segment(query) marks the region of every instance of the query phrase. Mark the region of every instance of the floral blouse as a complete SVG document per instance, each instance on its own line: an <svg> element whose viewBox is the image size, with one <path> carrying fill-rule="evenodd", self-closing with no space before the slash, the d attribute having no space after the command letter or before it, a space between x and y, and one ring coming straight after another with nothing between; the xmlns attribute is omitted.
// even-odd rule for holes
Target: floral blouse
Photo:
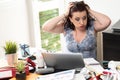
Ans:
<svg viewBox="0 0 120 80"><path fill-rule="evenodd" d="M96 37L94 33L94 29L93 20L91 23L91 27L90 25L87 30L87 34L85 38L80 42L76 42L74 39L72 32L72 29L68 28L65 28L65 33L66 31L65 38L67 47L70 52L77 53L82 53L84 59L85 58L96 58Z"/></svg>

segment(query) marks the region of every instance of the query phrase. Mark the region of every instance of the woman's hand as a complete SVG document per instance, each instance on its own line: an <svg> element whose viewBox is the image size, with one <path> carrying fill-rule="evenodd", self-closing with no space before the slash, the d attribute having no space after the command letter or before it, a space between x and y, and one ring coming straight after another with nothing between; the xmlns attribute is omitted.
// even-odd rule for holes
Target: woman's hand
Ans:
<svg viewBox="0 0 120 80"><path fill-rule="evenodd" d="M66 18L69 14L70 8L75 5L74 4L73 2L70 2L64 14Z"/></svg>
<svg viewBox="0 0 120 80"><path fill-rule="evenodd" d="M85 6L89 13L90 8L86 3Z"/></svg>

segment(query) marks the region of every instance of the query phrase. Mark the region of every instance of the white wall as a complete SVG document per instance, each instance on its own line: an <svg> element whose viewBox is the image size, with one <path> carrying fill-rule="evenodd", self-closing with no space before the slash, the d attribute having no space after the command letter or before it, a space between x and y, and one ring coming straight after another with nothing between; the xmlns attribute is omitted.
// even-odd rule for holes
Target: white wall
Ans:
<svg viewBox="0 0 120 80"><path fill-rule="evenodd" d="M109 16L110 17L112 22L110 26L111 26L120 19L120 9L119 11L120 3L119 5L120 1L120 0L113 0L107 1L109 0L86 0L86 2L89 2L90 7L95 10L105 14Z"/></svg>
<svg viewBox="0 0 120 80"><path fill-rule="evenodd" d="M30 44L29 26L28 19L27 9L26 2L25 0L0 0L0 57L4 55L3 49L2 46L4 46L5 42L6 41L11 40L16 41L19 45L19 43L23 43Z"/></svg>

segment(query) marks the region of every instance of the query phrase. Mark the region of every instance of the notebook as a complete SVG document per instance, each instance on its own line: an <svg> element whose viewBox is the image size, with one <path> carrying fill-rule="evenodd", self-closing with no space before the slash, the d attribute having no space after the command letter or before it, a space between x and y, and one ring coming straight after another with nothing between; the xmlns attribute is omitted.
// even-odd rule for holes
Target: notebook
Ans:
<svg viewBox="0 0 120 80"><path fill-rule="evenodd" d="M85 66L83 58L81 53L42 53L44 60L47 66L48 67L52 67L56 70L65 70L74 69L79 70L83 68Z"/></svg>

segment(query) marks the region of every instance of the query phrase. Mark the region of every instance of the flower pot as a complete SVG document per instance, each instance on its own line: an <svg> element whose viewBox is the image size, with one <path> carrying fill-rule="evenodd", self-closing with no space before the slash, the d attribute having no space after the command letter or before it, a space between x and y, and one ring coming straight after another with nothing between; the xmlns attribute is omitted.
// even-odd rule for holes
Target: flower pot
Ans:
<svg viewBox="0 0 120 80"><path fill-rule="evenodd" d="M11 54L6 54L7 61L9 66L14 67L14 66L17 62L17 54L15 53Z"/></svg>
<svg viewBox="0 0 120 80"><path fill-rule="evenodd" d="M26 80L26 73L19 73L21 74L16 74L16 80Z"/></svg>

